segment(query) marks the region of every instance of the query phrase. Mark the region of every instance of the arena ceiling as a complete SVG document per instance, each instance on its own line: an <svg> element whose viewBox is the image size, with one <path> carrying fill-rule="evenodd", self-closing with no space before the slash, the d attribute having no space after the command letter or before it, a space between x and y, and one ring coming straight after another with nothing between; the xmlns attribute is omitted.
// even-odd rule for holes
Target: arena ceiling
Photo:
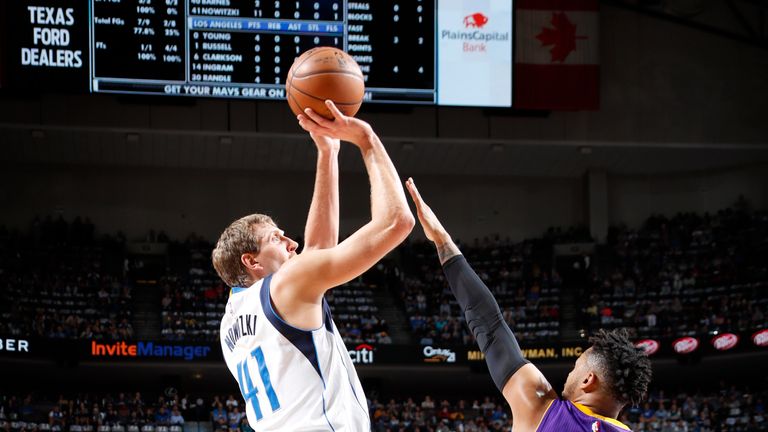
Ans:
<svg viewBox="0 0 768 432"><path fill-rule="evenodd" d="M615 174L634 175L665 174L725 170L768 163L768 145L729 143L708 144L661 142L652 143L500 140L459 138L449 139L418 139L399 137L383 137L388 150L402 175L455 175L553 177L577 177L590 170L602 170ZM0 163L19 165L63 165L109 167L130 167L180 169L253 170L298 172L315 170L314 147L304 134L287 134L225 133L103 128L71 128L63 126L19 126L0 123ZM345 147L341 157L341 171L362 172L364 167L358 154L350 147Z"/></svg>

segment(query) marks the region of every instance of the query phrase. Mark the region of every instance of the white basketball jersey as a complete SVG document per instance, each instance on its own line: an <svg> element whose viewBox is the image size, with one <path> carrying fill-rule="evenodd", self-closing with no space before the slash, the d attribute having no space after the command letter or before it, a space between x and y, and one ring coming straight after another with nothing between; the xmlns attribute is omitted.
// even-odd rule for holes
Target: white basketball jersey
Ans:
<svg viewBox="0 0 768 432"><path fill-rule="evenodd" d="M221 346L226 364L238 383L245 402L248 422L255 431L370 431L370 420L364 392L347 350L332 319L328 303L323 299L323 326L314 330L304 330L293 327L276 314L270 300L270 275L248 288L233 288L222 321L220 331Z"/></svg>

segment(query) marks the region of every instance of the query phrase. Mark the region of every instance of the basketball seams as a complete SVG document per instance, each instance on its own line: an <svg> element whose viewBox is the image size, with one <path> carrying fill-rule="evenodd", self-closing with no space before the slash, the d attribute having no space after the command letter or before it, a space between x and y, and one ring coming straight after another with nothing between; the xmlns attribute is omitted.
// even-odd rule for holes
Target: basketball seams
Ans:
<svg viewBox="0 0 768 432"><path fill-rule="evenodd" d="M298 69L308 60L314 55L317 53L312 51L320 51L322 47L317 47L311 49L303 54L302 55L302 56L306 55L306 59L305 57L299 64L294 64L290 69L294 72L289 74L289 77L295 75L295 71Z"/></svg>
<svg viewBox="0 0 768 432"><path fill-rule="evenodd" d="M328 75L341 75L347 77L352 77L357 80L364 85L364 79L353 74L343 73L332 71L328 72L323 72L315 73L303 77L301 76L294 76L290 78L290 84L293 88L298 86L294 84L294 80L298 83L303 83L306 85L313 85L308 82L317 77L317 79L326 79ZM355 84L350 83L351 86Z"/></svg>
<svg viewBox="0 0 768 432"><path fill-rule="evenodd" d="M353 71L339 70L329 70L325 72L318 72L306 73L298 74L294 69L293 77L300 78L304 78L312 76L327 74L340 74L353 76L362 80L365 78L361 75Z"/></svg>
<svg viewBox="0 0 768 432"><path fill-rule="evenodd" d="M297 111L303 112L304 108L301 105L296 99L293 95L292 93L288 92L288 98L289 106L295 105L295 107L299 110Z"/></svg>
<svg viewBox="0 0 768 432"><path fill-rule="evenodd" d="M305 96L319 101L324 101L328 99L322 98L309 94L295 86L291 86L292 89L295 90ZM364 97L357 102L340 102L334 101L334 105L346 105L344 106L352 105L361 104L364 98ZM297 102L296 104L300 107L302 106Z"/></svg>
<svg viewBox="0 0 768 432"><path fill-rule="evenodd" d="M299 77L299 78L308 76L310 74L297 74L296 72L309 60L315 56L319 53L326 50L332 50L326 47L315 47L301 55L306 57L298 64L292 66L293 73L289 74L292 76ZM345 71L333 70L333 72L348 74L350 74L363 78L362 71L358 74L353 71ZM357 64L354 59L350 56L345 53L343 54L350 58L347 60L356 65Z"/></svg>
<svg viewBox="0 0 768 432"><path fill-rule="evenodd" d="M333 51L335 50L327 47L316 47L302 54L302 56L307 55L299 64L292 66L293 73L291 75L301 78L310 74L297 74L297 72L305 63L318 54L324 51ZM359 65L358 68L359 73L352 71L338 70L334 69L328 72L332 71L339 73L350 74L363 78L362 71L359 71ZM347 61L357 66L357 64L353 58L347 54L342 51L345 56L348 57Z"/></svg>

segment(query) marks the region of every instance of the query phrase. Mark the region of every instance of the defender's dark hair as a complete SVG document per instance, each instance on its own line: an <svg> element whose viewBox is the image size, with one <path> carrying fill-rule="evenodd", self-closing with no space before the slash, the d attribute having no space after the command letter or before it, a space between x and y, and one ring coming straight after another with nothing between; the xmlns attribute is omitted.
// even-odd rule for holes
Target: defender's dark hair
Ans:
<svg viewBox="0 0 768 432"><path fill-rule="evenodd" d="M601 329L589 339L592 346L591 354L606 381L608 387L615 398L623 404L638 405L645 396L652 374L651 362L643 350L634 346L630 339L626 329L620 329L609 331Z"/></svg>

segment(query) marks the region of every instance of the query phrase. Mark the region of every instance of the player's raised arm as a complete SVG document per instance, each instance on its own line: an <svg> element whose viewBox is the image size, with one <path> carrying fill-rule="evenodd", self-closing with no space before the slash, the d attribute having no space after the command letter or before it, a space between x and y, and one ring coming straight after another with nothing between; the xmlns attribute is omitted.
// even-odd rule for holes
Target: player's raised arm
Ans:
<svg viewBox="0 0 768 432"><path fill-rule="evenodd" d="M338 156L341 142L337 139L322 135L310 134L317 148L318 154L314 190L305 228L304 239L304 251L308 250L329 248L338 245L339 217L339 177Z"/></svg>
<svg viewBox="0 0 768 432"><path fill-rule="evenodd" d="M336 118L332 122L310 111L305 115L299 116L300 125L310 133L334 137L354 144L360 149L368 174L371 190L371 220L348 238L333 248L310 250L288 261L274 276L272 298L279 310L288 320L303 319L304 315L300 311L307 305L318 304L326 290L354 279L367 270L405 239L412 229L415 222L406 200L404 191L397 173L382 143L369 125L358 119L345 116L329 101L327 105Z"/></svg>
<svg viewBox="0 0 768 432"><path fill-rule="evenodd" d="M435 244L440 262L452 291L463 311L466 321L486 359L493 381L502 392L510 405L515 422L515 430L534 430L546 410L548 402L558 396L538 369L525 359L512 331L506 323L495 299L487 287L472 269L434 213L422 198L413 180L409 179L406 184L417 210L417 215L427 238Z"/></svg>

